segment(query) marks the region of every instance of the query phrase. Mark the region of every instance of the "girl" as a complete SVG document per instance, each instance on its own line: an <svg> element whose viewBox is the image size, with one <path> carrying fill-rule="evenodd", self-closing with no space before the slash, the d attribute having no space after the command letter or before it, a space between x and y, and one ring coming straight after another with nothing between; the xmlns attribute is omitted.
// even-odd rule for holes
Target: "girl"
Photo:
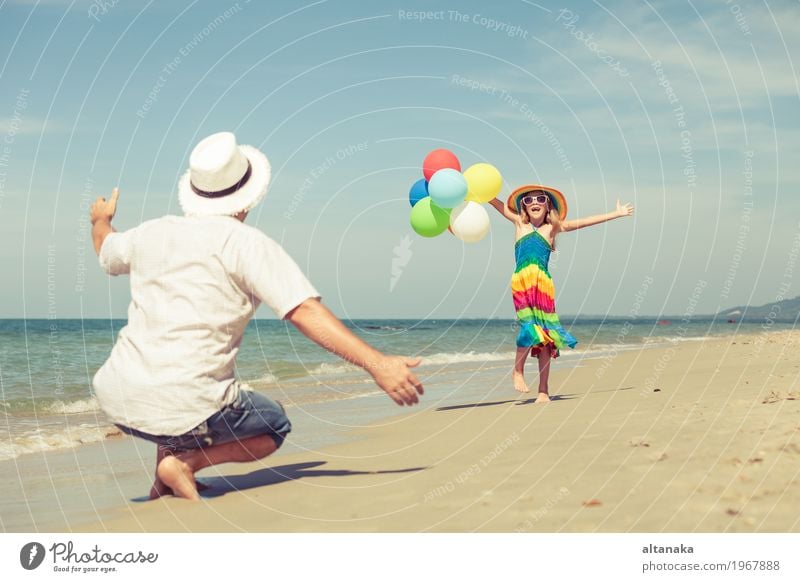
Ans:
<svg viewBox="0 0 800 582"><path fill-rule="evenodd" d="M514 387L518 392L525 393L530 392L524 380L524 366L529 352L538 358L540 376L537 403L550 402L548 381L550 359L559 357L559 349L567 345L573 349L578 340L563 328L555 311L553 282L547 268L551 251L555 250L555 239L557 234L605 222L616 218L633 215L633 207L629 204L621 205L618 199L615 211L582 219L566 221L567 205L563 194L555 189L538 185L526 185L515 190L509 197L506 205L496 198L490 201L491 205L515 225L516 233L515 254L516 266L511 283L512 295L520 329L516 342L518 346L513 374Z"/></svg>

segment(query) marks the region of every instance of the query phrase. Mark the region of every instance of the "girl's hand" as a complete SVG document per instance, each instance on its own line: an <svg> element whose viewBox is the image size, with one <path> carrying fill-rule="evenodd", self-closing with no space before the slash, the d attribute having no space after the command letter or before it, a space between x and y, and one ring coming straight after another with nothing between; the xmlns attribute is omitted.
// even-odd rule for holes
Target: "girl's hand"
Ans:
<svg viewBox="0 0 800 582"><path fill-rule="evenodd" d="M621 205L619 199L617 199L616 206L616 215L620 217L629 216L633 214L633 206L629 203L624 204L626 205Z"/></svg>
<svg viewBox="0 0 800 582"><path fill-rule="evenodd" d="M98 197L90 209L90 220L92 224L101 219L106 219L110 223L116 211L116 206L119 193L119 189L114 187L111 197L108 201L102 197Z"/></svg>
<svg viewBox="0 0 800 582"><path fill-rule="evenodd" d="M503 202L496 198L493 199L488 202L493 207L507 219L512 222L516 225L520 225L520 219L519 215L511 212L506 206Z"/></svg>

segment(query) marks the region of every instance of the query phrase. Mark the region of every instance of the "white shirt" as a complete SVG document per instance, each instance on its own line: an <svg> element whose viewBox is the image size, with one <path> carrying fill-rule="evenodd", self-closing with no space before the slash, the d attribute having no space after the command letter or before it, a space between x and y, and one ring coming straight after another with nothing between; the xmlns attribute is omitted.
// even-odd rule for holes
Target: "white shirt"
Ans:
<svg viewBox="0 0 800 582"><path fill-rule="evenodd" d="M228 216L169 216L147 221L128 231L111 233L105 239L99 255L100 266L110 275L130 274L131 294L127 325L121 329L109 358L94 376L93 387L101 407L112 422L155 435L180 435L192 429L235 399L239 392L234 373L234 364L246 325L262 301L281 318L302 302L319 294L282 247L259 230Z"/></svg>

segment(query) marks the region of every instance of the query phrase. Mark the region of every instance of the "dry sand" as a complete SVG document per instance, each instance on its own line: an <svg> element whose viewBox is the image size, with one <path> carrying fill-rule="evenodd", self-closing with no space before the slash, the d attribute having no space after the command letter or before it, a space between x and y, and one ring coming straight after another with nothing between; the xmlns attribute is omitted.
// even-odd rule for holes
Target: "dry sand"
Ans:
<svg viewBox="0 0 800 582"><path fill-rule="evenodd" d="M85 531L173 532L270 531L432 531L707 532L800 532L800 333L782 332L722 339L676 342L672 346L621 352L613 359L584 360L581 367L551 373L552 404L536 405L512 391L510 373L496 381L507 382L508 392L454 406L408 411L381 425L360 430L356 441L302 454L277 454L258 463L222 466L204 474L216 496L194 503L172 498L130 505L113 518L81 527ZM436 401L435 393L427 393L426 401ZM528 382L535 378L531 365Z"/></svg>

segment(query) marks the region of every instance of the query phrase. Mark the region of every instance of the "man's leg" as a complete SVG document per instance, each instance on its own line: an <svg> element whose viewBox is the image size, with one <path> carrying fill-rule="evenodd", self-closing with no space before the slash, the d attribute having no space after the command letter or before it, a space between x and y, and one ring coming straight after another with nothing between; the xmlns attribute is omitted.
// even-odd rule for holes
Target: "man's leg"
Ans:
<svg viewBox="0 0 800 582"><path fill-rule="evenodd" d="M149 496L150 499L155 499L165 495L170 495L173 493L171 489L165 485L163 481L158 476L158 467L163 459L171 453L168 448L162 445L157 445L156 472L155 480L151 488Z"/></svg>
<svg viewBox="0 0 800 582"><path fill-rule="evenodd" d="M158 476L158 467L161 461L168 456L173 454L169 448L162 445L157 445L157 453L155 473L155 479L150 491L149 496L151 500L159 498L165 495L172 495L174 494L171 488L164 484L162 480ZM196 482L197 491L202 491L207 490L209 486L200 482Z"/></svg>
<svg viewBox="0 0 800 582"><path fill-rule="evenodd" d="M194 449L173 455L167 454L162 457L158 463L156 474L157 480L161 481L162 485L171 489L174 495L195 501L200 500L194 475L197 471L210 466L230 462L249 462L263 458L271 454L278 448L273 438L267 435L262 435L200 449Z"/></svg>

